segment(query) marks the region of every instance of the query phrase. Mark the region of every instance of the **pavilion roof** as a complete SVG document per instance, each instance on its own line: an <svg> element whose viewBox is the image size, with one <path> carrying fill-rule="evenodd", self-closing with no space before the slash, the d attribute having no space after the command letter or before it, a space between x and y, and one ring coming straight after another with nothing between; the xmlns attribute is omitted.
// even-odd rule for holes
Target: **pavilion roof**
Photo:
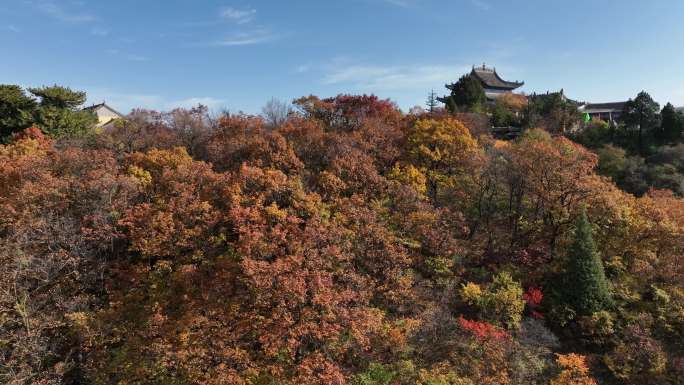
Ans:
<svg viewBox="0 0 684 385"><path fill-rule="evenodd" d="M589 103L584 105L582 109L584 111L623 111L624 107L627 102L610 102L606 103Z"/></svg>
<svg viewBox="0 0 684 385"><path fill-rule="evenodd" d="M494 68L489 68L484 65L480 67L473 67L471 74L481 81L486 89L487 88L503 90L513 90L518 88L524 85L524 82L512 82L504 80L499 76Z"/></svg>

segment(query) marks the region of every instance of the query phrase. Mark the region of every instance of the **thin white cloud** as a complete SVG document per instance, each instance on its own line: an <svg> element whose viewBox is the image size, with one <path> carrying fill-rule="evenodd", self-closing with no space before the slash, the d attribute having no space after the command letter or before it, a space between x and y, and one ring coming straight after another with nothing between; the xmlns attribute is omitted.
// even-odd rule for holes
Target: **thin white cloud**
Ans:
<svg viewBox="0 0 684 385"><path fill-rule="evenodd" d="M389 97L403 108L407 109L424 103L427 94L430 89L434 89L437 93L446 92L443 85L455 81L464 74L471 71L471 64L452 62L404 64L400 65L384 65L376 63L362 63L355 59L341 56L333 58L327 62L309 66L307 76L314 78L318 77L319 83L329 92L335 92L374 94L380 97Z"/></svg>
<svg viewBox="0 0 684 385"><path fill-rule="evenodd" d="M121 37L117 39L116 40L116 41L124 44L132 44L136 42L137 41L133 38L127 37Z"/></svg>
<svg viewBox="0 0 684 385"><path fill-rule="evenodd" d="M65 8L63 4L54 0L26 0L25 3L36 10L46 15L63 22L70 23L87 23L94 22L98 20L96 16L89 13L72 10Z"/></svg>
<svg viewBox="0 0 684 385"><path fill-rule="evenodd" d="M127 59L127 60L137 62L146 62L150 60L149 58L144 56L133 54L129 54L124 57Z"/></svg>
<svg viewBox="0 0 684 385"><path fill-rule="evenodd" d="M21 32L19 31L21 30L14 25L10 24L10 25L5 26L5 29L11 32L17 33Z"/></svg>
<svg viewBox="0 0 684 385"><path fill-rule="evenodd" d="M105 37L109 35L110 33L111 32L107 29L99 27L96 27L91 29L90 33L95 36L101 37Z"/></svg>
<svg viewBox="0 0 684 385"><path fill-rule="evenodd" d="M469 66L440 64L438 65L391 66L365 65L355 65L333 68L326 73L321 81L324 85L342 85L365 91L397 91L422 89L442 85L446 82L455 80L463 74L469 71Z"/></svg>
<svg viewBox="0 0 684 385"><path fill-rule="evenodd" d="M489 3L483 0L470 0L471 4L477 8L483 11L488 11L493 7Z"/></svg>
<svg viewBox="0 0 684 385"><path fill-rule="evenodd" d="M397 68L390 67L356 65L347 67L336 69L326 75L322 82L326 84L353 83L364 83L376 78L388 76L395 72Z"/></svg>
<svg viewBox="0 0 684 385"><path fill-rule="evenodd" d="M412 4L413 3L409 0L383 0L384 2L389 4L392 5L404 8L407 8L411 6Z"/></svg>
<svg viewBox="0 0 684 385"><path fill-rule="evenodd" d="M123 59L134 62L146 62L151 61L149 57L131 53L122 52L121 50L113 48L105 49L105 54L113 57L117 57Z"/></svg>
<svg viewBox="0 0 684 385"><path fill-rule="evenodd" d="M269 42L275 39L277 37L268 31L263 29L249 32L242 32L223 38L212 45L219 46L229 47L234 46L244 46L260 44Z"/></svg>
<svg viewBox="0 0 684 385"><path fill-rule="evenodd" d="M251 22L255 17L257 12L256 9L245 9L247 10L232 8L234 7L223 7L220 12L220 16L224 19L232 21L238 24L245 24Z"/></svg>
<svg viewBox="0 0 684 385"><path fill-rule="evenodd" d="M164 109L165 103L164 99L158 95L131 93L127 93L117 92L106 88L92 87L79 87L78 89L86 90L89 104L95 104L105 102L115 109L123 113L127 113L135 108L154 109Z"/></svg>
<svg viewBox="0 0 684 385"><path fill-rule="evenodd" d="M183 108L190 108L195 107L201 104L213 110L219 109L225 106L225 102L224 100L211 97L194 97L166 103L166 109Z"/></svg>
<svg viewBox="0 0 684 385"><path fill-rule="evenodd" d="M91 87L82 87L78 89L83 89L87 91L89 104L94 104L104 102L123 113L127 113L134 109L138 108L161 111L169 111L178 108L191 108L201 104L208 107L212 110L220 110L226 105L225 100L207 96L199 97L192 97L181 99L172 99L161 95L119 92L107 88Z"/></svg>
<svg viewBox="0 0 684 385"><path fill-rule="evenodd" d="M309 64L302 64L304 65L300 65L295 68L295 72L301 74L309 72L312 68L313 67Z"/></svg>

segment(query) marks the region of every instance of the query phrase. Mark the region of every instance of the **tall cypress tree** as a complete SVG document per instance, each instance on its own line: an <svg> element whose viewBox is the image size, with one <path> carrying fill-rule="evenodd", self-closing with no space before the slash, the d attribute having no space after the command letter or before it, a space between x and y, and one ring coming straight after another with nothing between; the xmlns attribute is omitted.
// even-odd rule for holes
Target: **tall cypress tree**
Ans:
<svg viewBox="0 0 684 385"><path fill-rule="evenodd" d="M575 226L574 240L569 249L564 273L563 286L561 290L563 294L563 301L572 308L580 315L588 315L604 309L612 303L608 284L600 256L596 249L592 234L592 227L587 218L586 214L583 209Z"/></svg>

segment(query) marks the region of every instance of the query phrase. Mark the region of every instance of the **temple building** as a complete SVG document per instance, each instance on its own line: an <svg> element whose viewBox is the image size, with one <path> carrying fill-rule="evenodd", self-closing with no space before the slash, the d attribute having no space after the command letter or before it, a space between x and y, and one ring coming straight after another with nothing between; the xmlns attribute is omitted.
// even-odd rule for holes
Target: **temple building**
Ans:
<svg viewBox="0 0 684 385"><path fill-rule="evenodd" d="M488 101L495 101L497 98L506 93L511 93L516 89L524 85L524 82L512 82L504 80L498 75L495 68L489 68L484 65L476 67L474 65L470 75L471 76L480 81L484 89Z"/></svg>
<svg viewBox="0 0 684 385"><path fill-rule="evenodd" d="M605 121L612 125L615 125L620 122L622 113L627 102L613 102L609 103L587 103L579 106L578 111L590 119L596 119Z"/></svg>
<svg viewBox="0 0 684 385"><path fill-rule="evenodd" d="M124 116L103 102L103 103L84 108L84 110L94 112L98 119L96 126L102 128L110 126L115 120L124 118Z"/></svg>

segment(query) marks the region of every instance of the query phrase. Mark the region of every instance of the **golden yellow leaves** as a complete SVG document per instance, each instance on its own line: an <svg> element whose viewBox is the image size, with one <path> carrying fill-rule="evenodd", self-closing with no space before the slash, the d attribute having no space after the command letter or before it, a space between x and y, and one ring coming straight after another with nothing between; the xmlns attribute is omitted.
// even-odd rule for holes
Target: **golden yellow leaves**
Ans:
<svg viewBox="0 0 684 385"><path fill-rule="evenodd" d="M597 383L594 379L589 376L589 369L586 362L586 357L572 353L565 355L557 354L557 363L561 370L557 377L551 380L551 385L596 385Z"/></svg>

